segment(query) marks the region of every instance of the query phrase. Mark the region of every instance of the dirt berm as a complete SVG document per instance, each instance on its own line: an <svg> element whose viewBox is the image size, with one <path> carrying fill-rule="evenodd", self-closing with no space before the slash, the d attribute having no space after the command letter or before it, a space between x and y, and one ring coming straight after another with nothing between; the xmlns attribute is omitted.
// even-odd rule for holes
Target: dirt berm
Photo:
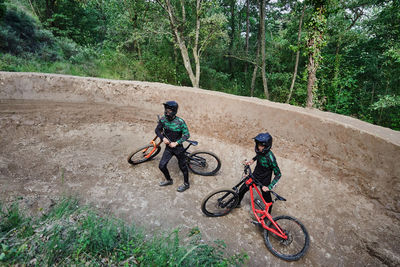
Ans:
<svg viewBox="0 0 400 267"><path fill-rule="evenodd" d="M203 215L200 209L201 199L214 189L232 187L240 178L242 172L241 161L254 155L253 137L260 132L269 131L274 139L273 149L282 172L282 177L275 190L289 201L282 203L275 203L273 216L285 214L296 217L305 224L311 236L310 250L304 258L289 265L324 266L400 266L400 132L372 125L349 117L246 97L242 97L199 89L180 87L156 83L110 80L46 74L0 72L0 200L8 203L20 197L29 212L38 213L46 211L56 199L65 194L73 194L105 211L129 221L134 221L154 231L182 228L182 233L198 226L205 241L220 239L225 240L229 253L245 251L250 255L249 266L286 266L290 264L273 256L264 245L262 233L249 223L252 217L248 204L222 218L210 218ZM174 158L169 165L175 184L162 189L157 184L163 179L158 167L159 154L155 160L133 167L126 163L127 154L153 138L157 115L163 112L162 102L175 99L180 105L179 114L188 124L192 140L199 140L199 145L190 151L205 150L215 152L222 160L222 168L216 176L207 177L190 174L191 189L179 194L176 189L183 179Z"/></svg>

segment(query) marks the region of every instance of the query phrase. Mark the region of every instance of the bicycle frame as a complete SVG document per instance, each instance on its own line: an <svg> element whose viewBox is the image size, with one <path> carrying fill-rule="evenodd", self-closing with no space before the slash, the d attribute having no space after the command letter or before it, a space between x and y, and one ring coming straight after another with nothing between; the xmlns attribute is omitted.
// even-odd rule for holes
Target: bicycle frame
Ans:
<svg viewBox="0 0 400 267"><path fill-rule="evenodd" d="M255 216L259 224L265 229L286 240L288 237L284 231L280 227L273 219L271 215L268 212L269 207L273 204L274 201L267 203L262 196L261 192L257 187L257 183L255 179L252 174L250 167L246 165L245 170L245 174L247 174L246 171L249 170L249 174L237 185L233 188L237 191L237 187L241 184L244 183L249 187L251 202L252 209ZM264 210L255 208L254 194L253 190L255 190L263 202L265 206ZM268 227L264 221L265 217L269 220L276 229Z"/></svg>
<svg viewBox="0 0 400 267"><path fill-rule="evenodd" d="M273 220L272 216L268 213L268 209L272 204L274 202L267 203L262 196L261 192L259 190L255 184L254 183L250 185L250 194L252 209L255 216L257 220L261 225L263 228L286 240L288 237L282 230L277 223ZM257 193L263 202L265 206L265 210L257 209L255 206L254 196L253 189L255 189ZM266 217L273 225L277 230L276 230L272 228L268 227L264 221ZM252 178L248 178L250 179L245 184L252 183Z"/></svg>

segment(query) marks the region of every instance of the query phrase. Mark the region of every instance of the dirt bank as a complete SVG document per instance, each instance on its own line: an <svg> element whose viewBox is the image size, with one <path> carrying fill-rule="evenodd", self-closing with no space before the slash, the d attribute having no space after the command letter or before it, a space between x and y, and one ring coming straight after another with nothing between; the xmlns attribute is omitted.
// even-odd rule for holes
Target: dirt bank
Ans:
<svg viewBox="0 0 400 267"><path fill-rule="evenodd" d="M250 265L286 265L265 249L261 234L249 223L250 214L248 208L238 210L226 217L217 219L204 217L199 209L201 200L211 190L232 185L239 179L241 171L240 160L251 157L253 148L251 138L260 130L269 130L275 138L274 150L284 176L277 186L277 191L290 200L274 207L274 215L289 214L299 218L308 228L312 236L310 253L297 264L318 265L395 265L400 262L399 185L400 133L342 116L288 106L255 99L231 96L225 94L159 84L106 80L42 74L6 73L0 72L0 128L0 188L1 200L9 201L18 196L24 196L28 205L37 210L51 204L50 200L66 193L76 194L86 201L128 220L134 220L153 229L168 229L179 226L185 229L198 226L207 240L219 238L226 241L231 251L247 250L251 256ZM188 123L193 138L201 142L197 149L213 151L223 159L221 172L215 177L192 176L192 188L181 195L175 190L181 178L175 162L170 162L172 172L177 182L172 188L162 189L156 186L161 179L156 160L133 168L126 164L125 157L132 150L152 138L156 115L162 112L161 102L175 98L181 105L181 114Z"/></svg>

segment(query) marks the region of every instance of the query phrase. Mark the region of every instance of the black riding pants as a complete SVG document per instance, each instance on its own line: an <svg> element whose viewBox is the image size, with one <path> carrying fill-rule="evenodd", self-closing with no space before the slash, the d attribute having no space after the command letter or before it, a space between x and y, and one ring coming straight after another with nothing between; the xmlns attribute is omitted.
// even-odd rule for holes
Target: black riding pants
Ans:
<svg viewBox="0 0 400 267"><path fill-rule="evenodd" d="M172 157L172 156L176 156L178 160L179 167L183 174L184 178L184 183L189 184L187 161L185 153L183 146L180 145L174 148L171 148L167 146L165 149L159 164L159 168L162 172L167 180L171 180L171 177L167 168L168 163Z"/></svg>

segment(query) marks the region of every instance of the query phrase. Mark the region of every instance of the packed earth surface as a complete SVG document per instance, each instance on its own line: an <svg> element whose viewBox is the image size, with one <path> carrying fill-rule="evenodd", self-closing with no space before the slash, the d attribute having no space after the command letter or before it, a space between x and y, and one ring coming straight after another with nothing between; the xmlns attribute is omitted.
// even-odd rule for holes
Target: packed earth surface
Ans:
<svg viewBox="0 0 400 267"><path fill-rule="evenodd" d="M400 266L399 182L398 171L387 178L384 186L379 187L381 176L370 177L361 171L356 171L337 161L330 160L286 139L275 137L273 149L283 176L274 190L288 200L274 204L272 215L290 215L300 220L306 226L311 238L309 252L299 261L288 263L272 255L265 246L262 232L250 222L253 218L249 203L249 193L245 197L242 207L223 217L213 218L205 216L201 211L201 200L213 190L232 187L240 180L243 172L241 161L254 157L254 145L251 137L259 131L264 131L253 124L248 125L249 136L237 136L234 129L226 129L226 124L215 123L211 128L216 132L202 130L201 123L196 120L196 114L185 114L183 105L178 113L188 124L192 140L199 141L199 146L191 147L190 151L210 151L218 155L222 163L221 170L214 176L201 176L190 173L191 188L181 194L175 190L184 180L174 157L168 166L175 183L167 187L157 186L164 178L158 167L162 152L149 162L134 166L129 165L126 160L129 153L153 140L158 115L163 113L162 101L180 98L173 93L153 100L150 106L130 104L126 102L98 101L85 98L68 97L68 90L75 96L74 87L64 91L62 96L40 91L36 83L31 90L23 84L18 84L19 77L4 73L6 77L1 81L0 116L0 201L5 204L18 200L26 211L35 215L47 212L56 201L64 196L76 196L85 204L93 205L105 213L145 227L150 232L169 232L178 228L184 238L191 229L198 227L205 243L223 239L227 245L226 254L245 252L249 255L247 266ZM382 134L394 148L395 153L400 151L400 132L380 128ZM19 95L12 93L7 84L12 78L16 81L13 86L25 92ZM211 112L219 106L201 103L202 108ZM327 114L338 121L347 119L343 116ZM360 128L378 127L360 122ZM397 171L400 165L390 167ZM157 84L157 88L170 86ZM358 166L361 170L370 166ZM249 99L255 103L261 100ZM225 103L219 103L222 109Z"/></svg>

